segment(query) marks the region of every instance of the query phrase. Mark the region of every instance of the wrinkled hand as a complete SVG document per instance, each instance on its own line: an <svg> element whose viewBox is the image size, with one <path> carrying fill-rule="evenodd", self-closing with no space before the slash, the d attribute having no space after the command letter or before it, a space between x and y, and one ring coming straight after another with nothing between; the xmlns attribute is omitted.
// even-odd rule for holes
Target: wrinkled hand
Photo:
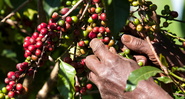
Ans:
<svg viewBox="0 0 185 99"><path fill-rule="evenodd" d="M90 43L90 47L91 47L95 55L91 55L86 58L86 63L87 67L91 70L88 75L88 77L98 88L103 99L151 99L156 99L156 97L160 99L170 99L171 97L161 88L156 84L152 78L150 78L146 81L141 81L139 82L137 87L134 91L130 92L124 92L126 86L126 82L130 73L134 70L139 68L138 64L134 61L129 59L127 59L117 54L115 50L112 48L108 49L102 42L97 39L93 39ZM130 40L135 42L133 38ZM133 48L135 47L133 46L129 46L129 47ZM137 43L134 45L138 45ZM142 51L142 47L140 47L141 49ZM146 46L141 45L144 47Z"/></svg>

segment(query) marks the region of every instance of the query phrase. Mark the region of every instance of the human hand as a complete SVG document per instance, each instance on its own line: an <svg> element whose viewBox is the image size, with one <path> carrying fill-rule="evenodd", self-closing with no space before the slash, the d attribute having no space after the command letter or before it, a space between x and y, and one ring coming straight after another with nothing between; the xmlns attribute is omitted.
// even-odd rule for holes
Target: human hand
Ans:
<svg viewBox="0 0 185 99"><path fill-rule="evenodd" d="M90 43L90 47L91 47L95 55L91 55L86 58L86 66L91 70L88 75L88 77L98 88L103 99L128 99L126 98L133 99L153 99L157 97L160 99L170 99L171 97L161 88L156 84L152 78L147 79L149 80L144 81L144 80L139 82L136 89L134 91L130 92L124 92L126 86L126 82L128 78L128 77L132 71L139 68L138 64L134 61L130 59L127 59L117 54L115 50L112 48L108 49L102 42L97 39L93 39Z"/></svg>

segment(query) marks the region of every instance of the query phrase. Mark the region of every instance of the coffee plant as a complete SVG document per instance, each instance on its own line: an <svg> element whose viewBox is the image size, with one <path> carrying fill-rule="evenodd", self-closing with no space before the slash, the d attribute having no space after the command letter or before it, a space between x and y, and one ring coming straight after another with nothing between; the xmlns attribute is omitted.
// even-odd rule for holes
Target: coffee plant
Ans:
<svg viewBox="0 0 185 99"><path fill-rule="evenodd" d="M95 98L100 98L98 90L94 84L88 80L86 76L89 71L85 64L85 57L94 53L89 46L89 42L94 38L97 38L107 46L107 48L114 47L119 55L129 59L135 60L141 68L136 70L131 73L127 81L126 90L124 91L132 91L136 88L139 81L142 80L146 80L152 76L156 83L162 87L162 84L171 84L175 98L184 97L185 93L184 89L185 85L185 79L179 75L185 73L185 68L177 66L170 67L162 53L158 56L151 43L159 41L155 33L159 33L163 35L175 44L175 39L179 40L183 44L178 47L184 50L185 46L185 40L183 37L179 37L175 34L166 29L173 21L184 22L176 19L178 16L178 12L172 10L169 5L163 5L164 9L159 13L155 13L158 6L151 1L143 0L57 0L53 1L47 0L27 0L23 3L24 0L16 1L8 0L12 2L2 0L2 4L6 5L0 5L1 12L0 17L2 19L0 25L0 42L2 49L0 51L4 58L0 58L2 63L10 67L2 66L5 71L1 73L3 76L6 71L6 76L4 79L4 83L0 92L0 99L28 99L28 97L41 99L50 98L57 98L72 99L80 97L86 98L90 95ZM147 59L137 61L137 60L132 57L141 53L136 53L132 51L125 46L121 44L121 35L126 34L132 35L147 41L155 57L159 65L160 66L156 66ZM8 11L13 8L13 6L18 8L12 12ZM19 54L16 55L13 51L7 49L12 49ZM130 10L130 7L135 8L135 10ZM165 22L159 21L165 18ZM34 7L38 2L37 9ZM27 4L29 8L24 8ZM21 9L25 9L24 13ZM17 57L21 58L18 61ZM16 45L14 41L18 42Z"/></svg>

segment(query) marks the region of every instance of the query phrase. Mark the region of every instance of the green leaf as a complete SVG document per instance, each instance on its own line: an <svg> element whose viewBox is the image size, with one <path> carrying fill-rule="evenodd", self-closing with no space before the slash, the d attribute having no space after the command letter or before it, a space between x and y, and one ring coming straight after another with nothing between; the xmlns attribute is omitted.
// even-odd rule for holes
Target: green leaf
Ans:
<svg viewBox="0 0 185 99"><path fill-rule="evenodd" d="M146 80L152 76L154 76L158 73L164 72L159 69L155 67L149 66L145 66L143 67L142 67L131 72L131 73L128 78L126 87L125 91L132 91L136 88L139 81L142 80Z"/></svg>
<svg viewBox="0 0 185 99"><path fill-rule="evenodd" d="M4 0L0 0L0 10L1 10L4 4Z"/></svg>
<svg viewBox="0 0 185 99"><path fill-rule="evenodd" d="M60 0L44 0L43 5L44 9L48 16L51 16L52 13L59 8L60 4Z"/></svg>
<svg viewBox="0 0 185 99"><path fill-rule="evenodd" d="M165 76L160 76L162 77L157 78L158 80L166 84L173 82L172 79L169 78Z"/></svg>
<svg viewBox="0 0 185 99"><path fill-rule="evenodd" d="M160 55L160 60L163 65L167 67L168 65L168 64L165 58L161 53Z"/></svg>
<svg viewBox="0 0 185 99"><path fill-rule="evenodd" d="M185 72L185 66L177 68L178 71Z"/></svg>
<svg viewBox="0 0 185 99"><path fill-rule="evenodd" d="M25 11L24 12L23 14L27 16L29 16L27 17L31 20L33 20L34 16L34 14L37 14L37 11L29 8Z"/></svg>
<svg viewBox="0 0 185 99"><path fill-rule="evenodd" d="M4 0L5 2L10 8L13 8L13 6L11 2L9 1L11 0ZM2 1L4 1L2 0L0 0Z"/></svg>
<svg viewBox="0 0 185 99"><path fill-rule="evenodd" d="M113 35L115 38L118 34L121 29L122 31L122 29L126 23L127 19L129 15L130 8L130 4L129 4L128 0L102 0L104 7L106 10L106 17L108 20L107 19L107 24L110 29L111 33L113 33Z"/></svg>
<svg viewBox="0 0 185 99"><path fill-rule="evenodd" d="M14 61L17 62L18 62L17 58L17 54L11 50L7 49L4 49L1 54L1 56L3 56L7 58L9 58Z"/></svg>
<svg viewBox="0 0 185 99"><path fill-rule="evenodd" d="M59 68L58 75L57 88L62 96L66 99L74 99L75 89L74 85L75 83L74 77L75 77L76 72L74 67L64 62L60 59L59 58L60 63Z"/></svg>
<svg viewBox="0 0 185 99"><path fill-rule="evenodd" d="M174 95L175 98L173 99L185 99L185 96L180 96Z"/></svg>

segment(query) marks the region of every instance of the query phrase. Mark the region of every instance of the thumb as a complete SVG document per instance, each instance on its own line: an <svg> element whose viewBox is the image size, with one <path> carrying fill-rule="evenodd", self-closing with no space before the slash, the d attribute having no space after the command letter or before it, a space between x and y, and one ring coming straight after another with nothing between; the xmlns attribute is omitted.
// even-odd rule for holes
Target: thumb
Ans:
<svg viewBox="0 0 185 99"><path fill-rule="evenodd" d="M136 52L141 54L145 54L150 55L152 53L149 46L147 42L141 39L137 38L133 36L124 34L121 38L122 43L127 47L132 50Z"/></svg>

